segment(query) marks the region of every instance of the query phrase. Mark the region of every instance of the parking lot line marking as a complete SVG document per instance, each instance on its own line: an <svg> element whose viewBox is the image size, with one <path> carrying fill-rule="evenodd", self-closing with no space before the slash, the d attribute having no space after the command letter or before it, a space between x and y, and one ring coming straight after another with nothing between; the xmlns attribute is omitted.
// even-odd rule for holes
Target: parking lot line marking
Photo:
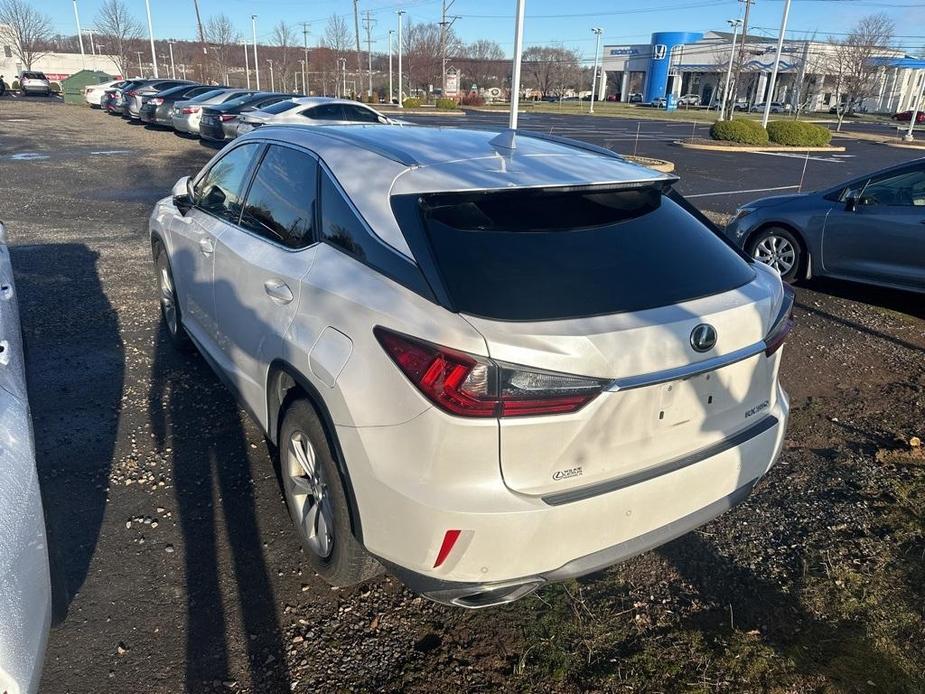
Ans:
<svg viewBox="0 0 925 694"><path fill-rule="evenodd" d="M807 159L832 163L845 163L838 159L834 159L831 155L827 157L809 156L807 158L806 154L778 152L750 152L753 154L784 157L788 158Z"/></svg>
<svg viewBox="0 0 925 694"><path fill-rule="evenodd" d="M751 189L705 193L685 195L684 198L694 198L714 196L743 194L748 193L766 192L780 190L795 189L799 187L798 185L791 185L787 186L783 186L757 189Z"/></svg>

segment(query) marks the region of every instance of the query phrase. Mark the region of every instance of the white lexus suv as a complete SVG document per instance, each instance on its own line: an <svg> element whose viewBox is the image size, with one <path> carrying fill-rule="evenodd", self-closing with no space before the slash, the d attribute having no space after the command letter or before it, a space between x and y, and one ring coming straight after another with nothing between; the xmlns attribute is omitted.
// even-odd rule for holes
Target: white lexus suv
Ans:
<svg viewBox="0 0 925 694"><path fill-rule="evenodd" d="M676 179L629 163L604 148L546 136L455 129L266 125L223 148L195 178L183 178L155 208L149 225L162 313L171 339L179 348L194 343L279 448L282 484L293 521L316 571L331 584L349 586L386 568L414 590L440 602L475 608L512 601L547 583L594 572L691 531L743 499L774 462L782 446L790 404L778 381L782 342L791 327L792 295L773 270L742 255L672 188Z"/></svg>

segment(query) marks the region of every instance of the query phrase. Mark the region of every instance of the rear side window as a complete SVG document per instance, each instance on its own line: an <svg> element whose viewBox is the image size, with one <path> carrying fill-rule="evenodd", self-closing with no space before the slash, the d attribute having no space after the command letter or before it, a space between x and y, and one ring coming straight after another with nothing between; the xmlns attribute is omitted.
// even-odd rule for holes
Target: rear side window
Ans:
<svg viewBox="0 0 925 694"><path fill-rule="evenodd" d="M257 234L290 248L302 248L314 242L313 233L318 161L306 153L286 147L271 145L260 164L248 195L241 221L241 225Z"/></svg>
<svg viewBox="0 0 925 694"><path fill-rule="evenodd" d="M451 304L459 312L500 320L555 320L641 310L663 306L731 290L748 282L755 276L749 264L720 238L655 186L628 188L587 188L564 190L529 190L401 196L392 202L416 258L431 258Z"/></svg>
<svg viewBox="0 0 925 694"><path fill-rule="evenodd" d="M375 123L379 122L377 114L370 110L362 107L349 105L343 105L345 120L358 122Z"/></svg>
<svg viewBox="0 0 925 694"><path fill-rule="evenodd" d="M203 211L236 224L240 215L242 200L254 159L261 145L255 143L238 146L216 162L196 184L194 190L194 195L197 206Z"/></svg>

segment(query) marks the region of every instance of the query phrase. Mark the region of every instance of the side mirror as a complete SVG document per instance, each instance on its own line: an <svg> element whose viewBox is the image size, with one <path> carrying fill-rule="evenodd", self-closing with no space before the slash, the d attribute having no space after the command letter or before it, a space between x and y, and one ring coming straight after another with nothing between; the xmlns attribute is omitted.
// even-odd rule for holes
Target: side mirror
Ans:
<svg viewBox="0 0 925 694"><path fill-rule="evenodd" d="M854 212L858 205L858 198L854 196L850 196L845 199L845 210L849 212Z"/></svg>
<svg viewBox="0 0 925 694"><path fill-rule="evenodd" d="M382 124L391 124L391 120L385 116L381 115L380 114L377 118L379 123Z"/></svg>
<svg viewBox="0 0 925 694"><path fill-rule="evenodd" d="M192 181L189 176L184 176L176 182L172 190L173 202L183 216L193 207L193 198Z"/></svg>

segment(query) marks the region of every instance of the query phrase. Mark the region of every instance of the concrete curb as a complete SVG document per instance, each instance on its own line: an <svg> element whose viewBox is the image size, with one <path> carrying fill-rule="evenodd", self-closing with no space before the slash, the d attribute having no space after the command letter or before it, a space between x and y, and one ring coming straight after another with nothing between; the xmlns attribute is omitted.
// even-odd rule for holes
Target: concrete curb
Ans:
<svg viewBox="0 0 925 694"><path fill-rule="evenodd" d="M744 146L712 145L686 142L682 141L674 141L675 144L685 148L709 151L742 152L797 152L801 153L810 152L843 152L847 149L842 146L814 147L768 146Z"/></svg>
<svg viewBox="0 0 925 694"><path fill-rule="evenodd" d="M886 146L895 148L925 150L925 143L920 144L916 144L903 142L883 142Z"/></svg>
<svg viewBox="0 0 925 694"><path fill-rule="evenodd" d="M665 160L629 155L620 155L624 158L632 162L660 172L667 173L673 172L675 168L675 163Z"/></svg>

